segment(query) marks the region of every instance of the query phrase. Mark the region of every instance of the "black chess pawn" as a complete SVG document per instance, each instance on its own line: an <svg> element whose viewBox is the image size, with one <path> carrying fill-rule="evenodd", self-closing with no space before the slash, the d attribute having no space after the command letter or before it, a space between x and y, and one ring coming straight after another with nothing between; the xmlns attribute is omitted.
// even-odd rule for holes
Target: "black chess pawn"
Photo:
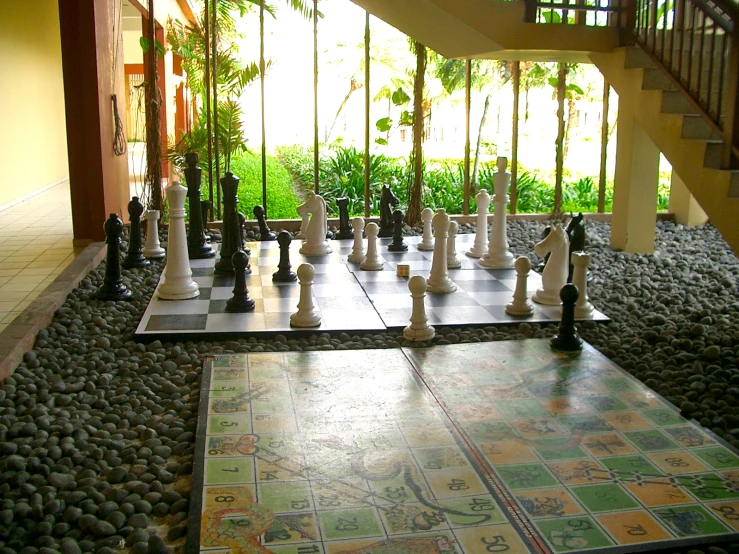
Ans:
<svg viewBox="0 0 739 554"><path fill-rule="evenodd" d="M562 315L558 335L552 338L550 342L552 349L562 351L577 351L582 350L583 342L577 332L575 325L575 305L579 295L579 291L575 285L568 283L563 286L560 293L560 297L562 301Z"/></svg>
<svg viewBox="0 0 739 554"><path fill-rule="evenodd" d="M121 241L120 237L123 230L123 224L117 214L112 213L106 221L104 225L105 235L106 233L107 255L103 284L94 292L93 297L102 300L120 301L132 299L132 293L123 285L121 277L120 255L119 246Z"/></svg>
<svg viewBox="0 0 739 554"><path fill-rule="evenodd" d="M402 252L408 250L408 246L403 239L403 219L404 215L402 210L395 210L392 215L393 219L393 230L392 241L388 246L388 250L392 252Z"/></svg>
<svg viewBox="0 0 739 554"><path fill-rule="evenodd" d="M292 241L292 237L290 233L286 231L282 231L277 235L277 240L280 250L280 255L278 267L278 271L272 274L272 280L275 282L291 282L297 279L296 273L292 271L289 256L289 249Z"/></svg>
<svg viewBox="0 0 739 554"><path fill-rule="evenodd" d="M250 274L249 263L249 256L242 250L237 250L232 256L232 264L235 274L235 283L233 291L233 295L226 303L226 311L232 313L240 313L252 311L256 308L254 300L249 298L246 280L247 270Z"/></svg>
<svg viewBox="0 0 739 554"><path fill-rule="evenodd" d="M187 240L188 257L191 259L205 259L214 257L215 253L207 242L205 236L201 204L201 190L202 170L198 165L198 153L194 152L189 152L185 156L187 166L184 171L184 175L187 185L187 194L189 205L189 226Z"/></svg>
<svg viewBox="0 0 739 554"><path fill-rule="evenodd" d="M267 224L266 219L266 215L265 211L263 207L258 205L254 207L253 212L257 220L259 226L260 232L260 241L274 241L277 237L275 233L270 230Z"/></svg>
<svg viewBox="0 0 739 554"><path fill-rule="evenodd" d="M219 260L215 263L214 273L218 275L228 275L234 272L232 264L232 257L235 252L240 249L241 243L241 236L238 218L237 206L238 202L237 194L239 182L239 178L228 171L221 180L221 189L223 193L222 201L224 210L223 216L222 240Z"/></svg>
<svg viewBox="0 0 739 554"><path fill-rule="evenodd" d="M246 247L246 220L245 216L242 212L238 212L238 216L240 232L241 240L241 249L245 251L247 254L251 254L250 248Z"/></svg>
<svg viewBox="0 0 739 554"><path fill-rule="evenodd" d="M339 231L335 234L334 238L339 239L350 239L354 236L352 227L349 218L348 210L349 198L347 197L341 197L336 199L336 202L339 209Z"/></svg>
<svg viewBox="0 0 739 554"><path fill-rule="evenodd" d="M121 264L126 269L145 267L150 266L150 261L145 258L142 253L140 223L144 208L138 198L134 196L128 205L128 210L130 223L129 242L128 252Z"/></svg>

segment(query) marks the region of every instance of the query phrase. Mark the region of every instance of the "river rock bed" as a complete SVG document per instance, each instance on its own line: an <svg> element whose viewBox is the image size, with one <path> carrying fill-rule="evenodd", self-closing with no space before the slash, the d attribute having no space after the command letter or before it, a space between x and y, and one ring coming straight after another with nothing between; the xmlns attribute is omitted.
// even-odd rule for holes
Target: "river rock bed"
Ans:
<svg viewBox="0 0 739 554"><path fill-rule="evenodd" d="M104 265L97 267L73 291L13 375L0 384L0 554L107 553L117 552L148 553L182 552L186 533L202 361L210 353L332 349L388 348L406 345L400 332L344 333L316 333L299 339L284 335L224 341L137 344L131 337L157 284L164 263L154 261L149 269L123 270L123 282L135 294L132 302L100 302L91 295L102 282ZM739 448L739 304L736 299L739 261L711 225L691 230L669 222L658 222L655 254L633 255L612 251L609 246L610 225L587 221L588 250L593 256L589 294L594 305L612 318L611 324L579 324L581 336L626 370L679 407L685 417L692 418ZM435 340L419 345L551 337L557 325L522 324L504 327L438 328ZM508 238L514 255L527 255L536 263L533 247L543 228L542 223L514 221L508 223ZM739 552L739 543L681 550L689 554ZM474 225L464 225L459 232L474 232Z"/></svg>

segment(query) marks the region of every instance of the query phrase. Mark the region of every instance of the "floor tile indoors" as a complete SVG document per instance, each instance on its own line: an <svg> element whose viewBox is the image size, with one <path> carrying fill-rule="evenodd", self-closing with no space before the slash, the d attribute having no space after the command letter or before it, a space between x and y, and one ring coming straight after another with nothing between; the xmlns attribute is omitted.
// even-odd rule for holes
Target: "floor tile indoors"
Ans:
<svg viewBox="0 0 739 554"><path fill-rule="evenodd" d="M69 183L65 181L31 198L0 211L0 333L72 262L85 246L73 247L72 222Z"/></svg>

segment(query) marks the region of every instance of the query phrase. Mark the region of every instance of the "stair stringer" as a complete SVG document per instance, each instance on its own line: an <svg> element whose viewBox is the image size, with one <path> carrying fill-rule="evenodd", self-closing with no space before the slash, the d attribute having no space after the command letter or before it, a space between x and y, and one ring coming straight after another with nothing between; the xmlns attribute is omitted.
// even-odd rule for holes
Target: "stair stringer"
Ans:
<svg viewBox="0 0 739 554"><path fill-rule="evenodd" d="M621 98L636 98L635 117L648 136L667 159L705 212L735 253L739 253L739 199L729 197L732 174L728 171L704 167L707 142L682 138L683 115L662 113L662 90L642 90L643 69L625 69L626 48L619 48L610 53L591 53L589 57Z"/></svg>

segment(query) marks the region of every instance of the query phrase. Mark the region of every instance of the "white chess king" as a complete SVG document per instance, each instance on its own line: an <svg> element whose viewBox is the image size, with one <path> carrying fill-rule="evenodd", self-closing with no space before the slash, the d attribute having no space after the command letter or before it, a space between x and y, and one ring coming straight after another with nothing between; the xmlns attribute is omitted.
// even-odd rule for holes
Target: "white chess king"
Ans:
<svg viewBox="0 0 739 554"><path fill-rule="evenodd" d="M514 258L509 249L506 226L506 208L508 201L507 193L511 176L506 170L508 160L504 157L497 157L497 170L493 176L493 181L495 192L492 199L494 206L493 220L488 247L488 252L479 259L479 264L484 267L495 269L501 269L512 268L514 264Z"/></svg>

